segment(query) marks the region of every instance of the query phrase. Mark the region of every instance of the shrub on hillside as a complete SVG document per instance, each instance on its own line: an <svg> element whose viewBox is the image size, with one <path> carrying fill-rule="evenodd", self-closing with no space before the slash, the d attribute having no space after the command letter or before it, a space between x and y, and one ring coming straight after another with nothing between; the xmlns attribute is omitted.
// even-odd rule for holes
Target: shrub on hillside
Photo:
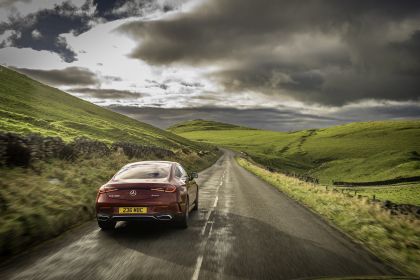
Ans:
<svg viewBox="0 0 420 280"><path fill-rule="evenodd" d="M105 143L83 137L75 139L74 142L66 143L58 137L45 137L38 134L32 134L27 136L11 133L0 132L0 166L5 166L12 167L16 166L27 167L38 160L43 160L55 158L69 160L74 160L81 157L102 156L107 156L112 152L121 151L129 158L135 158L152 157L163 158L175 156L174 152L158 147L141 145L125 142L117 142L108 147Z"/></svg>
<svg viewBox="0 0 420 280"><path fill-rule="evenodd" d="M123 142L116 142L111 145L111 150L114 151L123 151L124 154L130 158L150 156L155 156L159 158L170 157L175 155L172 151L165 149L157 147L149 146L138 145L133 143Z"/></svg>

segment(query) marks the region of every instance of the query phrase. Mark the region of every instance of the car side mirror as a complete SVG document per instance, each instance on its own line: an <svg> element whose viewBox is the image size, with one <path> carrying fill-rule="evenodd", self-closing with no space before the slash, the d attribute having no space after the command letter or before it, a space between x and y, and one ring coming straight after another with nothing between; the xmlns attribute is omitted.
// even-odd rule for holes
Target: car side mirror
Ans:
<svg viewBox="0 0 420 280"><path fill-rule="evenodd" d="M190 178L193 179L198 178L198 173L196 172L191 172L190 174Z"/></svg>

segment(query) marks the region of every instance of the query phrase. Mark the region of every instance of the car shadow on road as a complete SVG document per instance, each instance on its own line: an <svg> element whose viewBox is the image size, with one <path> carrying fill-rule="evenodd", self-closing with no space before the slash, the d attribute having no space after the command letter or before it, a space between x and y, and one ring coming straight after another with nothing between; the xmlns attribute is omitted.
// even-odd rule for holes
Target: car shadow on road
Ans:
<svg viewBox="0 0 420 280"><path fill-rule="evenodd" d="M297 237L299 233L293 236L277 229L269 224L256 219L224 212L213 212L205 232L201 234L205 221L205 209L200 212L192 214L190 227L184 230L176 229L167 224L151 223L128 223L120 225L112 233L103 233L102 237L116 241L119 245L168 262L193 269L200 254L204 254L204 261L200 273L208 278L223 277L262 279L288 279L333 276L347 276L393 274L387 268L365 254L366 259L369 263L359 260L360 255L354 254L352 250L343 246L338 243L331 246L325 246L313 241Z"/></svg>

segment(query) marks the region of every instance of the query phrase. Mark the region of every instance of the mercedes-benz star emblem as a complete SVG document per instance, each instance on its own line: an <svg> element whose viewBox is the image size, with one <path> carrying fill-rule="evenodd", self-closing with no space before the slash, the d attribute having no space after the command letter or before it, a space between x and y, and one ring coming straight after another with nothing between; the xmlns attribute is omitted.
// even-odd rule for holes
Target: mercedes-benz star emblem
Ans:
<svg viewBox="0 0 420 280"><path fill-rule="evenodd" d="M136 190L132 190L129 192L130 196L136 196Z"/></svg>

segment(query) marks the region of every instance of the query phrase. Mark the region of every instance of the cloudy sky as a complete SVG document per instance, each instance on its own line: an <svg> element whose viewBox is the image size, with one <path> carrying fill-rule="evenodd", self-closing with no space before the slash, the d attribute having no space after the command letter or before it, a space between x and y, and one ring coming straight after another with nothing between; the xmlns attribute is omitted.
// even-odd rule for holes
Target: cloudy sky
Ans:
<svg viewBox="0 0 420 280"><path fill-rule="evenodd" d="M343 1L215 0L74 0L70 1L52 0L0 0L0 63L74 95L126 115L164 128L178 121L201 118L275 130L292 130L327 126L355 121L410 118L420 118L420 1L412 0Z"/></svg>

